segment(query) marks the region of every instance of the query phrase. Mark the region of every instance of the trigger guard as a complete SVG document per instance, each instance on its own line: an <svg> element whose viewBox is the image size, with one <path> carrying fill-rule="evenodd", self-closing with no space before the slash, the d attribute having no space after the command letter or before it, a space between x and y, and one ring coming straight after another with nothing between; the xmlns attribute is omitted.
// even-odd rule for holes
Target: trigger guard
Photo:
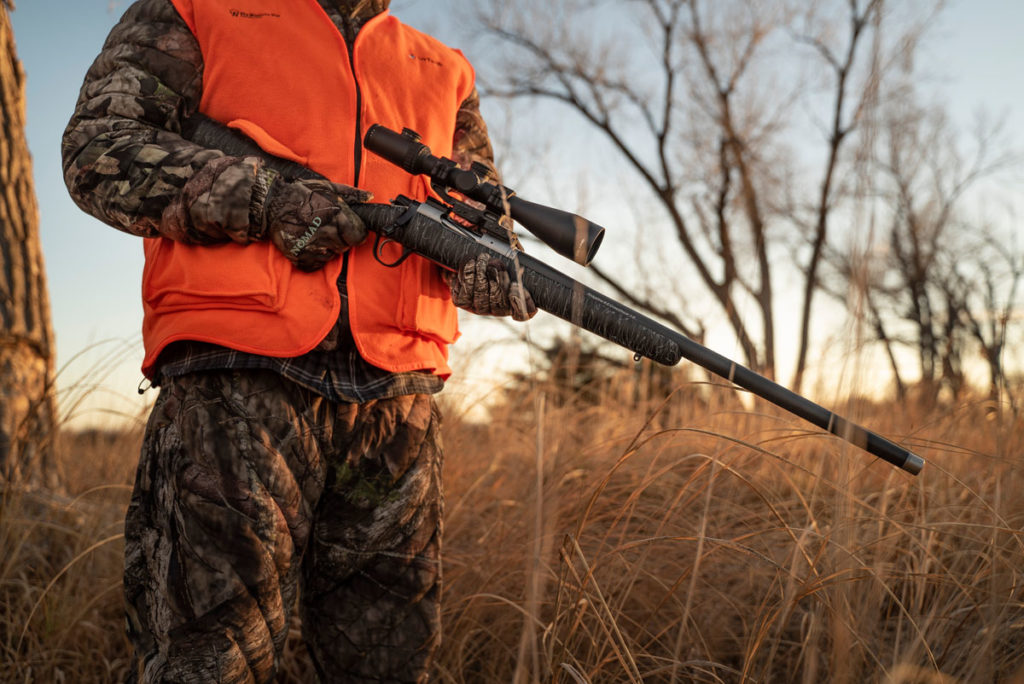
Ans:
<svg viewBox="0 0 1024 684"><path fill-rule="evenodd" d="M393 268L398 266L410 256L415 253L401 245L394 240L388 237L384 237L378 233L374 242L373 252L375 260L382 265L386 267ZM383 258L383 248L390 243L398 244L402 249L402 254L395 261L389 262Z"/></svg>
<svg viewBox="0 0 1024 684"><path fill-rule="evenodd" d="M374 244L373 252L375 260L386 267L396 267L408 258L414 252L392 238L390 236L398 226L402 226L411 221L418 211L418 204L414 205L410 205L403 214L396 219L390 226L381 231L377 232ZM392 262L388 262L383 259L383 247L389 243L395 243L402 247L402 254L398 259Z"/></svg>

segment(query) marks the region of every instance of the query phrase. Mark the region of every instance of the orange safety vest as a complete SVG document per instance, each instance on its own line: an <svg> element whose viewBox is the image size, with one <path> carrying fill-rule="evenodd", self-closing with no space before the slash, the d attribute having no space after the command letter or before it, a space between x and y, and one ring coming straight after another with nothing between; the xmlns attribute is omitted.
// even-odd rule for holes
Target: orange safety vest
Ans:
<svg viewBox="0 0 1024 684"><path fill-rule="evenodd" d="M171 0L199 42L205 63L201 112L249 135L268 152L301 163L336 182L359 186L374 193L376 202L385 202L401 194L423 201L431 191L428 183L361 149L361 136L376 122L395 130L414 128L435 154L451 155L457 110L473 89L474 72L462 54L382 13L366 23L358 34L351 55L342 36L315 0L239 0L230 4L215 0ZM250 353L281 357L298 356L314 348L333 327L341 308L336 283L343 264L339 258L313 274L296 270L270 242L193 247L164 238L146 239L143 284L145 358L142 371L150 376L160 350L175 340L206 341ZM447 346L459 336L456 313L438 267L416 256L391 269L375 261L369 242L349 250L347 279L349 322L360 355L373 365L395 372L423 369L448 377ZM388 245L387 258L397 257L397 245Z"/></svg>

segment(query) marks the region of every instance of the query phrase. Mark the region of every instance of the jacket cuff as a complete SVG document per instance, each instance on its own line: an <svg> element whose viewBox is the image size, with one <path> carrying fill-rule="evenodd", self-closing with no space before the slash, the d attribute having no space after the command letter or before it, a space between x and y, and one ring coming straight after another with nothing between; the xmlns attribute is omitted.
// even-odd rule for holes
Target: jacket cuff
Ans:
<svg viewBox="0 0 1024 684"><path fill-rule="evenodd" d="M284 182L277 171L259 162L250 200L250 238L257 240L265 240L269 230L266 224L266 208L277 184Z"/></svg>

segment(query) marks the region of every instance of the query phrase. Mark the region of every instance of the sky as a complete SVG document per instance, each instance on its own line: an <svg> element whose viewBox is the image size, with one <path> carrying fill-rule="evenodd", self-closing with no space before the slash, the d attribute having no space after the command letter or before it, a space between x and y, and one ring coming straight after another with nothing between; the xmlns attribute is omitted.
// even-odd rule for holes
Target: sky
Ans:
<svg viewBox="0 0 1024 684"><path fill-rule="evenodd" d="M140 282L142 266L142 241L108 227L82 213L68 197L60 171L60 138L75 103L84 73L100 49L105 37L129 3L125 0L17 0L12 19L18 52L27 76L27 134L33 161L57 350L58 382L64 408L76 416L76 421L97 422L141 415L142 404L155 398L152 390L140 400L136 389L143 378L138 369L142 354L139 331L141 323ZM941 76L933 86L964 126L979 107L1006 118L1013 139L1020 145L1024 138L1024 102L1020 73L1024 73L1024 54L1019 33L1024 24L1024 3L1019 0L952 0L924 55L930 72ZM465 50L472 62L475 50L487 49L479 40L462 45L456 27L442 20L450 0L394 0L392 10L399 18ZM74 408L81 397L88 397L85 405Z"/></svg>

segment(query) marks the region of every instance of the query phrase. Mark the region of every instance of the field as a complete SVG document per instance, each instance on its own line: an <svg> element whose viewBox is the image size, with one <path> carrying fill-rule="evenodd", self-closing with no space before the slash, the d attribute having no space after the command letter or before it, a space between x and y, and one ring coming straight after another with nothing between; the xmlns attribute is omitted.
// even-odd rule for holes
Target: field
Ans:
<svg viewBox="0 0 1024 684"><path fill-rule="evenodd" d="M1024 424L1008 409L983 400L923 408L912 402L877 404L853 400L835 410L916 450L928 463L916 479L763 403L742 404L731 389L699 382L679 382L668 397L648 401L638 378L627 373L571 394L540 384L509 392L488 423L469 422L450 407L446 416L445 637L433 676L436 682L875 682L881 683L1024 682L1024 501ZM128 662L120 606L121 525L141 436L140 432L62 434L59 462L68 490L59 495L36 491L7 497L0 509L0 681L6 682L120 682ZM281 682L313 681L295 623Z"/></svg>

